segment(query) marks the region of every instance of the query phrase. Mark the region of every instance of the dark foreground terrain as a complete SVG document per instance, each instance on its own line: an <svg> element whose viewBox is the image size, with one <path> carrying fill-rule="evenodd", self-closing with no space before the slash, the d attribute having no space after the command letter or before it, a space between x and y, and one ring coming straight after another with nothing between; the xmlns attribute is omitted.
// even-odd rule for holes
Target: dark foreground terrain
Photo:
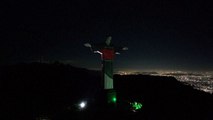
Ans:
<svg viewBox="0 0 213 120"><path fill-rule="evenodd" d="M1 120L53 120L98 119L102 120L105 119L121 119L160 120L213 120L213 95L201 91L195 90L190 86L184 85L172 77L166 77L142 75L128 75L124 76L118 75L114 75L114 82L117 95L117 102L116 107L107 107L103 101L103 93L101 87L101 72L95 71L90 71L85 69L77 68L71 66L58 63L51 64L37 63L31 63L29 64L20 64L8 66L1 66L0 71L0 86L1 90L0 111ZM132 111L129 103L135 101L142 103L143 107L137 111ZM87 106L83 109L78 108L78 103L82 100L87 101Z"/></svg>

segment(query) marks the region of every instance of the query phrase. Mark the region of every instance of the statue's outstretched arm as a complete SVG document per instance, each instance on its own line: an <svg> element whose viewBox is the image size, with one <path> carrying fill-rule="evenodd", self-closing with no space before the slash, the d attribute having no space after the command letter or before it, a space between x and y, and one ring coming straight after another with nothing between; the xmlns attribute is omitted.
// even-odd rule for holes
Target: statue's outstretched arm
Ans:
<svg viewBox="0 0 213 120"><path fill-rule="evenodd" d="M93 53L97 53L102 54L100 51L100 47L99 46L101 45L92 45L89 43L85 43L84 46L90 48L90 49Z"/></svg>

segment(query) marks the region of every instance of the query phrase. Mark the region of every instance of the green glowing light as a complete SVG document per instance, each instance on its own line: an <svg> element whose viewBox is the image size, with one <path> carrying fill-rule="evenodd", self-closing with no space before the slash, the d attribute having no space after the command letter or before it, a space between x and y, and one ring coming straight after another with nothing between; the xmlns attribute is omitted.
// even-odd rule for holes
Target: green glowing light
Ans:
<svg viewBox="0 0 213 120"><path fill-rule="evenodd" d="M108 90L107 93L107 99L108 103L112 104L116 104L117 101L116 92L115 90Z"/></svg>
<svg viewBox="0 0 213 120"><path fill-rule="evenodd" d="M137 110L141 109L143 105L141 103L137 102L134 102L130 103L130 104L133 110Z"/></svg>
<svg viewBox="0 0 213 120"><path fill-rule="evenodd" d="M114 97L112 98L112 102L116 103L115 102L118 100L116 99L118 98Z"/></svg>

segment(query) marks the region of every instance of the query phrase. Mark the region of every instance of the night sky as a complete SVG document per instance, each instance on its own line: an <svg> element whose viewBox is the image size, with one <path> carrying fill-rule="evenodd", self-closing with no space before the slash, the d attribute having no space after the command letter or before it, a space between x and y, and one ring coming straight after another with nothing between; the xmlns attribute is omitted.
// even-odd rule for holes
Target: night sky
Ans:
<svg viewBox="0 0 213 120"><path fill-rule="evenodd" d="M104 41L108 35L111 35L113 44L119 46L126 46L130 49L117 56L114 65L116 70L131 70L150 71L165 70L198 71L213 71L213 65L213 4L202 0L198 1L180 0L132 0L127 2L124 0L108 0L105 2L102 0L76 0L74 1L70 0L65 2L53 0L44 1L30 0L9 0L0 3L0 65L12 64L20 62L45 61L58 61L80 67L92 69L97 69L101 67L100 55L91 53L89 49L82 45L87 42L94 43L100 43Z"/></svg>

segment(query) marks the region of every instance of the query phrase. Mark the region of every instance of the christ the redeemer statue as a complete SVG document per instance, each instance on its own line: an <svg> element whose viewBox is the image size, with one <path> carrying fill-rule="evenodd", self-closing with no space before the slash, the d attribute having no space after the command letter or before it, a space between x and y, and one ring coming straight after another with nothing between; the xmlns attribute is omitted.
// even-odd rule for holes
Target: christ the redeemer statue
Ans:
<svg viewBox="0 0 213 120"><path fill-rule="evenodd" d="M102 68L104 88L106 90L112 90L113 88L113 62L115 55L116 54L120 54L119 52L123 50L128 50L128 48L126 47L116 47L111 44L111 40L112 38L110 35L106 40L104 44L94 45L92 45L89 43L84 44L85 46L90 48L93 53L97 53L101 54L102 64Z"/></svg>

